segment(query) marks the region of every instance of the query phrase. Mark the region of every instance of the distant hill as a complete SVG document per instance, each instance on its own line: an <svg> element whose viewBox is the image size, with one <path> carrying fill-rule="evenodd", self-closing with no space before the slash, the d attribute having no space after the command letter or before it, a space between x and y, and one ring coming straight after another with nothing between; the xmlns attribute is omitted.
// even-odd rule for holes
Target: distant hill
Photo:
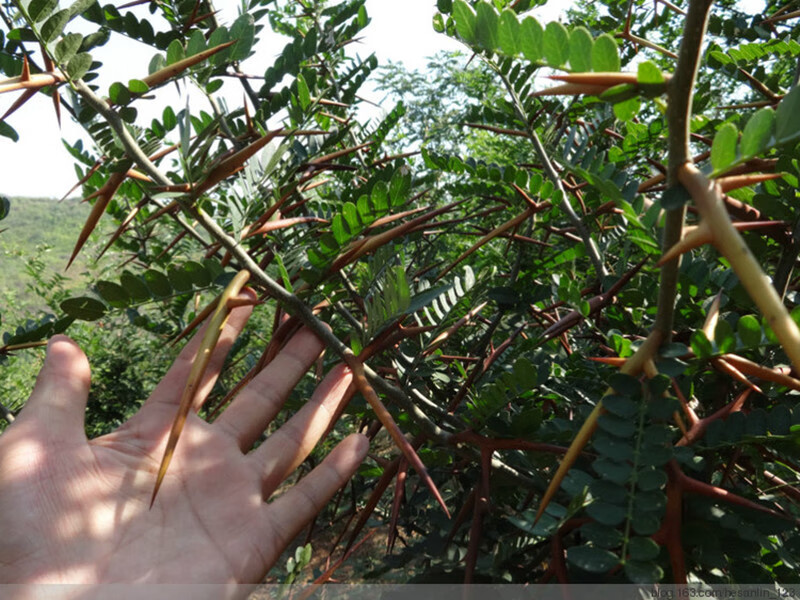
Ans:
<svg viewBox="0 0 800 600"><path fill-rule="evenodd" d="M78 279L79 274L83 272L91 255L79 256L68 272L64 270L78 235L91 209L89 205L76 199L61 201L46 199L12 198L9 215L0 222L0 256L2 260L0 271L0 311L5 322L9 313L44 308L33 293L26 290L26 284L32 280L25 267L39 259L44 266L44 278L49 281L57 273L72 279Z"/></svg>

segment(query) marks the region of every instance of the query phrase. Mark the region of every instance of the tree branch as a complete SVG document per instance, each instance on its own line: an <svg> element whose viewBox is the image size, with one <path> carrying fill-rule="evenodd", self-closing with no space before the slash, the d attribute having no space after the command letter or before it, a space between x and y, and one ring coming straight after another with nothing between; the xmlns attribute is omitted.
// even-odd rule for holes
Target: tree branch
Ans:
<svg viewBox="0 0 800 600"><path fill-rule="evenodd" d="M669 101L667 115L669 134L669 159L667 181L668 188L677 184L677 169L690 160L690 125L692 96L710 10L713 0L695 0L690 3L684 26L684 31L675 72L669 84L668 91ZM662 266L655 329L661 331L666 342L670 339L673 326L680 257ZM682 238L686 207L681 207L667 212L665 226L662 238L662 248L665 252Z"/></svg>

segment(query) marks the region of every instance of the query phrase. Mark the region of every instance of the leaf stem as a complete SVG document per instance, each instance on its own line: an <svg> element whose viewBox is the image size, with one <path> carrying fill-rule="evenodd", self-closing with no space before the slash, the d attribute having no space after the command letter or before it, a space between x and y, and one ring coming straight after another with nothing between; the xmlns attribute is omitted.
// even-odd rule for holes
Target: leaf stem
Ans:
<svg viewBox="0 0 800 600"><path fill-rule="evenodd" d="M519 98L510 81L492 65L500 77L510 96L517 116L525 125L527 133L542 164L546 175L552 182L556 190L561 193L561 207L576 228L579 235L584 244L587 253L595 269L598 278L601 282L609 274L604 264L596 244L583 222L570 203L560 178L546 150L528 117Z"/></svg>

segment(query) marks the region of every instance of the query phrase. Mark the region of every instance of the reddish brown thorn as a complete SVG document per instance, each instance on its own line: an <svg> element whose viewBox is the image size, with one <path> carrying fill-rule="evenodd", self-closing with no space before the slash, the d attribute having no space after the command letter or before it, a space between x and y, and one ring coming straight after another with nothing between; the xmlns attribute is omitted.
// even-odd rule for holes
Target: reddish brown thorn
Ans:
<svg viewBox="0 0 800 600"><path fill-rule="evenodd" d="M681 255L693 249L701 246L707 243L713 242L713 237L711 229L704 220L697 226L685 227L683 237L664 254L657 263L659 267L677 258Z"/></svg>
<svg viewBox="0 0 800 600"><path fill-rule="evenodd" d="M366 378L362 362L352 354L345 354L345 363L352 369L354 380L360 392L368 402L378 418L408 461L412 465L443 509L449 519L450 514L439 491L413 447L404 436Z"/></svg>
<svg viewBox="0 0 800 600"><path fill-rule="evenodd" d="M4 121L7 118L22 106L36 94L38 90L36 89L28 89L23 92L15 101L3 115L0 119L0 122Z"/></svg>
<svg viewBox="0 0 800 600"><path fill-rule="evenodd" d="M753 185L756 185L765 181L770 181L773 179L781 179L784 173L755 173L746 175L731 175L727 177L720 177L717 181L722 192L728 192Z"/></svg>
<svg viewBox="0 0 800 600"><path fill-rule="evenodd" d="M389 534L387 542L387 554L391 554L397 535L397 529L400 507L405 494L405 483L408 471L408 462L404 457L401 461L396 478L395 492L392 507Z"/></svg>
<svg viewBox="0 0 800 600"><path fill-rule="evenodd" d="M721 357L716 357L711 359L711 364L720 371L727 374L740 383L759 393L763 393L761 389L756 385L748 380L740 371L727 362Z"/></svg>
<svg viewBox="0 0 800 600"><path fill-rule="evenodd" d="M23 57L23 62L22 71L20 77L20 82L26 82L31 80L31 75L29 63L26 53Z"/></svg>
<svg viewBox="0 0 800 600"><path fill-rule="evenodd" d="M298 224L311 223L328 223L327 220L321 218L308 216L306 217L295 217L270 221L264 224L257 229L250 232L245 235L245 239L260 234L265 234L274 231L291 227Z"/></svg>

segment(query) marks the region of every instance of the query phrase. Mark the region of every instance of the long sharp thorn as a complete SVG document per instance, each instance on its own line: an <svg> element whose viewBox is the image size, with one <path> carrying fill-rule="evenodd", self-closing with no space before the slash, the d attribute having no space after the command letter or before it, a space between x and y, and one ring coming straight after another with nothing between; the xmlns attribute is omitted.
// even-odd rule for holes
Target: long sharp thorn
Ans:
<svg viewBox="0 0 800 600"><path fill-rule="evenodd" d="M450 513L437 487L428 473L426 468L412 446L402 433L389 412L385 407L366 378L363 365L359 359L352 354L347 354L344 359L353 372L354 379L359 390L371 407L382 424L386 429L411 466L415 469L444 511L449 519Z"/></svg>
<svg viewBox="0 0 800 600"><path fill-rule="evenodd" d="M63 77L58 73L37 73L30 75L29 80L22 80L20 76L0 80L0 93L24 89L37 89L63 82Z"/></svg>
<svg viewBox="0 0 800 600"><path fill-rule="evenodd" d="M239 151L224 159L211 170L206 177L195 189L195 195L200 195L219 183L241 168L245 163L251 157L273 139L283 131L279 129L268 133Z"/></svg>
<svg viewBox="0 0 800 600"><path fill-rule="evenodd" d="M762 173L760 174L755 174L737 175L718 178L717 181L723 193L733 190L757 184L766 181L783 178L783 173L772 173L766 174Z"/></svg>
<svg viewBox="0 0 800 600"><path fill-rule="evenodd" d="M52 93L52 100L59 128L61 128L61 108L60 95L55 88Z"/></svg>
<svg viewBox="0 0 800 600"><path fill-rule="evenodd" d="M187 69L201 62L234 44L236 40L227 42L218 45L174 63L151 74L140 79L150 87L153 87L165 82Z"/></svg>
<svg viewBox="0 0 800 600"><path fill-rule="evenodd" d="M726 362L733 366L743 373L752 376L757 377L763 380L773 382L793 390L800 391L800 381L790 376L770 368L760 365L749 360L734 354L726 354L724 357Z"/></svg>
<svg viewBox="0 0 800 600"><path fill-rule="evenodd" d="M705 221L703 221L697 226L685 228L683 237L664 254L657 263L657 266L661 266L694 248L713 242L713 236L710 228Z"/></svg>
<svg viewBox="0 0 800 600"><path fill-rule="evenodd" d="M719 315L721 300L721 296L722 292L720 291L714 298L711 305L708 310L707 316L702 329L708 339L713 339Z"/></svg>
<svg viewBox="0 0 800 600"><path fill-rule="evenodd" d="M532 95L536 97L558 95L600 95L608 89L609 86L571 83L555 86L534 92Z"/></svg>
<svg viewBox="0 0 800 600"><path fill-rule="evenodd" d="M569 470L591 437L597 426L598 419L605 411L601 400L586 419L563 458L542 498L533 523L538 521L548 505L560 487ZM640 373L646 361L654 356L663 339L661 331L653 330L637 350L635 354L626 360L620 371L625 374L635 376ZM612 394L614 389L610 388L606 391L606 395Z"/></svg>
<svg viewBox="0 0 800 600"><path fill-rule="evenodd" d="M114 196L127 175L123 172L118 173L113 173L102 187L87 198L87 200L93 197L97 198L88 218L81 231L66 268L68 269L80 251L99 221L110 201Z"/></svg>
<svg viewBox="0 0 800 600"><path fill-rule="evenodd" d="M467 257L491 240L523 222L534 214L533 208L528 207L524 212L502 224L480 239L467 250L463 253L452 263L439 274L437 281L443 277Z"/></svg>
<svg viewBox="0 0 800 600"><path fill-rule="evenodd" d="M547 77L550 79L567 83L595 85L599 86L608 87L629 83L637 83L637 73L615 72L591 72L588 73L553 74Z"/></svg>
<svg viewBox="0 0 800 600"><path fill-rule="evenodd" d="M759 387L747 379L747 377L740 371L725 360L725 357L715 357L711 362L716 368L725 373L749 388L759 393L763 393Z"/></svg>
<svg viewBox="0 0 800 600"><path fill-rule="evenodd" d="M4 121L7 118L17 110L23 105L38 92L36 89L28 89L22 94L0 118L0 122Z"/></svg>
<svg viewBox="0 0 800 600"><path fill-rule="evenodd" d="M31 75L29 63L27 55L23 55L23 62L22 71L20 77L20 81L25 82L30 81Z"/></svg>
<svg viewBox="0 0 800 600"><path fill-rule="evenodd" d="M192 365L169 436L159 469L150 502L151 509L159 489L163 481L189 413L195 402L195 396L204 374L230 313L228 300L237 296L249 278L249 271L243 270L238 272L224 291L202 339L200 347Z"/></svg>

